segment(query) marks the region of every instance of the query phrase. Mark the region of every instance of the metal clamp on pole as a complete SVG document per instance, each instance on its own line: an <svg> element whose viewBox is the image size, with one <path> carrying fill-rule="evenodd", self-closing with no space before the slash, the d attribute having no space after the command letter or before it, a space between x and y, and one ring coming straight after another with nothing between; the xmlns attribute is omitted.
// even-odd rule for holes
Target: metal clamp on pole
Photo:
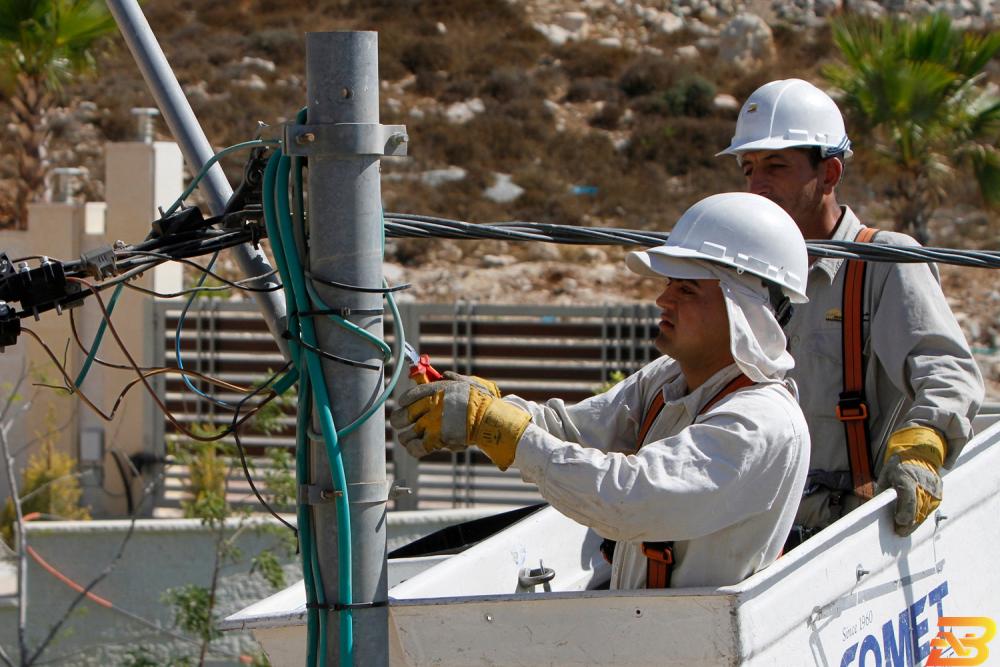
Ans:
<svg viewBox="0 0 1000 667"><path fill-rule="evenodd" d="M317 505L334 503L337 497L343 494L335 489L328 489L315 485L301 485L298 487L297 502L301 505Z"/></svg>
<svg viewBox="0 0 1000 667"><path fill-rule="evenodd" d="M329 123L323 124L286 125L284 133L284 150L288 155L304 157L322 156L327 157L388 156L403 157L407 155L408 137L405 125L384 125L377 123Z"/></svg>
<svg viewBox="0 0 1000 667"><path fill-rule="evenodd" d="M349 502L353 503L387 503L389 496L389 484L385 481L348 484L347 490ZM332 503L343 494L340 490L325 488L316 485L299 485L298 490L298 503L308 505L319 505Z"/></svg>

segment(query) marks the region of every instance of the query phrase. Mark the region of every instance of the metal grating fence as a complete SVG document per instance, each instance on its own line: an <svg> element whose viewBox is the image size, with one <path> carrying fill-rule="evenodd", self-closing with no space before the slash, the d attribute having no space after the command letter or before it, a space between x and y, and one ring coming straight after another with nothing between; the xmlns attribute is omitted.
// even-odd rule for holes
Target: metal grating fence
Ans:
<svg viewBox="0 0 1000 667"><path fill-rule="evenodd" d="M628 375L659 355L652 345L659 310L651 305L616 305L585 307L496 305L460 302L453 304L399 303L401 321L407 340L423 353L430 354L436 368L483 376L497 382L505 394L513 393L533 401L557 397L573 403L591 395L617 371ZM285 363L253 303L200 298L189 308L180 340L184 366L242 386L261 382ZM516 471L500 472L477 450L456 454L440 453L417 462L393 441L392 431L386 426L388 474L413 490L413 494L396 498L396 510L489 505L512 506L538 501L536 488L522 482ZM175 376L159 380L158 390L181 423L209 428L229 424L232 413L196 396ZM261 471L266 465L263 455L267 447L294 448L295 405L293 400L283 407L271 434L244 428L240 439ZM181 311L180 303L162 301L154 306L160 364L175 364L175 330ZM182 466L170 466L160 502L161 515L180 505L187 472ZM180 443L184 439L164 419L157 442ZM250 498L245 482L233 472L234 502ZM199 385L203 391L230 403L240 397ZM392 345L397 324L387 314L384 333Z"/></svg>

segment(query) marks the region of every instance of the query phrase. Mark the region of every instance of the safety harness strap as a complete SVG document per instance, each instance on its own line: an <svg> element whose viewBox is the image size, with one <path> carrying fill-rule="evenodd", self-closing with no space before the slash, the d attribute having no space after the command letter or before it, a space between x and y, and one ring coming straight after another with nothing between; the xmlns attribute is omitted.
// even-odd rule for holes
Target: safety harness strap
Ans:
<svg viewBox="0 0 1000 667"><path fill-rule="evenodd" d="M836 407L836 416L844 424L854 494L866 500L874 496L874 484L869 448L868 416L869 412L864 393L863 345L863 305L866 262L861 260L849 260L846 269L843 292L842 315L843 371L843 389ZM871 242L879 230L864 226L853 239L859 243Z"/></svg>
<svg viewBox="0 0 1000 667"><path fill-rule="evenodd" d="M668 588L674 563L672 540L664 542L643 542L642 547L643 554L647 557L647 576L646 587L651 589ZM724 398L740 389L751 386L755 383L744 374L740 374L726 385L700 409L698 416L708 411ZM646 412L637 442L637 450L642 447L649 430L663 408L665 403L661 389ZM613 548L607 549L602 544L602 552L611 551L613 554Z"/></svg>

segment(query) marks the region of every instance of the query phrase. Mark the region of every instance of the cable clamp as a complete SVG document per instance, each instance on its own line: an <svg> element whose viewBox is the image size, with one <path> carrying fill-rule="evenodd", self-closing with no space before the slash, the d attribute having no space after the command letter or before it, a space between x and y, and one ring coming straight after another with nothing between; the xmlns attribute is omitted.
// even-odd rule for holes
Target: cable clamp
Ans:
<svg viewBox="0 0 1000 667"><path fill-rule="evenodd" d="M361 482L348 484L347 490L349 502L353 504L374 504L387 502L389 494L389 482L384 480L373 482ZM326 488L315 485L299 485L298 490L298 503L304 505L319 505L332 503L344 495L342 491Z"/></svg>
<svg viewBox="0 0 1000 667"><path fill-rule="evenodd" d="M365 156L390 156L403 157L407 155L408 137L405 125L383 125L379 123L327 123L323 124L289 124L285 126L283 149L287 155L305 157L338 157L343 158Z"/></svg>
<svg viewBox="0 0 1000 667"><path fill-rule="evenodd" d="M340 497L344 494L338 490L322 488L316 485L300 485L298 488L297 501L299 505L316 505L329 504L334 502Z"/></svg>

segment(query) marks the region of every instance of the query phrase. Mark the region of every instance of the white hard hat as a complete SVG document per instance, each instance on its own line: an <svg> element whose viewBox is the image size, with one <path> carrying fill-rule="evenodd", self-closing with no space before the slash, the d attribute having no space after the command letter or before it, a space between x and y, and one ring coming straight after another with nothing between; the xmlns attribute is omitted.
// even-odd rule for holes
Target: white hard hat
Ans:
<svg viewBox="0 0 1000 667"><path fill-rule="evenodd" d="M682 215L671 232L665 245L627 254L626 261L628 268L641 275L689 279L706 279L718 277L700 263L708 262L734 270L738 274L752 274L777 285L792 303L808 302L805 292L808 260L805 242L793 219L777 204L761 196L748 193L722 193L702 199Z"/></svg>
<svg viewBox="0 0 1000 667"><path fill-rule="evenodd" d="M841 113L836 104L827 94L815 86L800 79L775 80L762 86L752 93L740 110L735 133L730 146L716 155L738 155L744 152L763 150L778 150L796 147L820 147L822 157L850 157L852 153Z"/></svg>

